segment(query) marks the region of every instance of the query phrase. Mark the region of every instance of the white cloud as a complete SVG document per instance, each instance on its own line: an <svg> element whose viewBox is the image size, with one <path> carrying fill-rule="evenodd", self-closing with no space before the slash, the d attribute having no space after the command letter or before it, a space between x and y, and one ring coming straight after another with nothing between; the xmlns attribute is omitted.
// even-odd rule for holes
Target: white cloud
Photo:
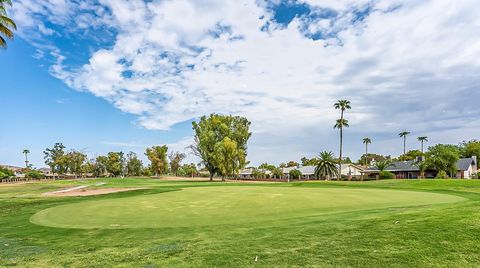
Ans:
<svg viewBox="0 0 480 268"><path fill-rule="evenodd" d="M55 66L54 74L75 89L90 92L109 101L123 111L137 115L139 124L149 129L168 129L177 123L213 112L244 115L253 121L252 127L255 133L250 148L255 162L288 160L292 155L313 153L325 148L336 150L336 134L330 127L337 114L332 108L333 101L340 98L351 99L354 109L347 114L352 126L347 132L355 149L346 150L357 156L362 152L361 135L383 135L405 129L415 132L470 127L480 130L478 104L471 99L479 99L480 39L478 32L480 25L480 4L476 0L385 1L328 1L304 0L316 8L331 8L337 10L338 16L330 18L296 18L286 27L271 27L268 32L260 31L273 14L255 1L189 1L185 0L144 2L134 1L102 0L101 4L112 11L102 23L118 30L114 45L94 52L88 62L80 68L72 68L60 60ZM362 21L352 23L355 10L367 4L373 7ZM308 23L307 33L322 32L333 36L315 41L305 36L303 26ZM65 9L53 23L69 24L62 19L69 16L69 1L59 1ZM28 13L51 12L53 4L41 6L32 4ZM37 24L17 13L22 23L27 26ZM103 11L94 14L106 14L105 8L96 7ZM17 9L25 9L26 3Z"/></svg>

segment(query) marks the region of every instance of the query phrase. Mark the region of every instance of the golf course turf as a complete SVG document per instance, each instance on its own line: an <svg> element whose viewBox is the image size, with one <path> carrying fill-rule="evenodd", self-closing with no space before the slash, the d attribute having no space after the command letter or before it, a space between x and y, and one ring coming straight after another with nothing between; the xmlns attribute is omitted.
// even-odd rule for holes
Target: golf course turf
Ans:
<svg viewBox="0 0 480 268"><path fill-rule="evenodd" d="M151 179L131 178L127 179L99 179L34 183L11 186L0 185L0 266L35 267L281 267L289 266L352 267L477 267L480 263L480 180L393 180L362 182L310 182L245 184L241 183L166 181ZM44 193L88 184L90 188L144 188L139 190L94 196L71 197L43 196Z"/></svg>
<svg viewBox="0 0 480 268"><path fill-rule="evenodd" d="M88 201L58 206L43 210L35 214L31 219L33 223L47 226L65 228L140 228L184 227L229 224L256 224L293 218L351 211L407 206L426 205L461 201L465 198L450 195L422 192L374 189L322 188L324 189L248 186L219 186L215 187L195 187L164 193L94 201Z"/></svg>

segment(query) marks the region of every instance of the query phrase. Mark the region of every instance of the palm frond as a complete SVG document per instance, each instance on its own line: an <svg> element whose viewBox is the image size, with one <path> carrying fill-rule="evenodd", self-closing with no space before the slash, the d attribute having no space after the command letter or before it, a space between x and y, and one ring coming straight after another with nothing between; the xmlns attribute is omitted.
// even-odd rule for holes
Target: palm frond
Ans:
<svg viewBox="0 0 480 268"><path fill-rule="evenodd" d="M6 48L7 46L6 40L1 36L0 37L0 48Z"/></svg>
<svg viewBox="0 0 480 268"><path fill-rule="evenodd" d="M13 32L9 29L1 24L0 25L0 34L2 34L9 39L13 39Z"/></svg>
<svg viewBox="0 0 480 268"><path fill-rule="evenodd" d="M3 26L15 29L17 28L15 22L13 20L6 16L2 15L0 15L0 25L5 25Z"/></svg>

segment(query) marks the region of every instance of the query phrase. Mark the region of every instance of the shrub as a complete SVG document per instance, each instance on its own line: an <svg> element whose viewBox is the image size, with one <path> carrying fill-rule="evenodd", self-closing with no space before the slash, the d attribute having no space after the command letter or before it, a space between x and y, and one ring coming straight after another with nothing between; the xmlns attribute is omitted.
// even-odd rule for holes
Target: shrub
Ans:
<svg viewBox="0 0 480 268"><path fill-rule="evenodd" d="M14 175L13 171L12 171L9 169L2 167L0 167L0 179L9 178L9 177L13 177Z"/></svg>
<svg viewBox="0 0 480 268"><path fill-rule="evenodd" d="M290 171L289 174L291 179L299 179L301 175L302 175L300 170L294 169Z"/></svg>
<svg viewBox="0 0 480 268"><path fill-rule="evenodd" d="M447 173L444 171L442 170L438 172L436 176L436 179L447 179L448 177Z"/></svg>
<svg viewBox="0 0 480 268"><path fill-rule="evenodd" d="M392 173L387 171L381 171L379 174L379 179L394 179L395 177L396 176Z"/></svg>
<svg viewBox="0 0 480 268"><path fill-rule="evenodd" d="M26 178L37 179L43 179L45 177L44 174L36 170L30 170L26 172L25 175Z"/></svg>

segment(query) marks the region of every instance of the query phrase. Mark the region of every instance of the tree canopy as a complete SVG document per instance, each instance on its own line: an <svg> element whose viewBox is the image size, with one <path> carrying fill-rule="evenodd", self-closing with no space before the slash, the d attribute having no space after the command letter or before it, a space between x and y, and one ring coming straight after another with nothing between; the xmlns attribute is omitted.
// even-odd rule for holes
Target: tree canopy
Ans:
<svg viewBox="0 0 480 268"><path fill-rule="evenodd" d="M199 157L203 166L209 171L211 181L215 173L223 177L236 175L239 170L247 164L246 158L247 154L247 142L251 135L249 128L251 123L244 117L227 115L212 114L209 116L202 116L198 122L193 122L194 138L194 143L190 147L195 155Z"/></svg>
<svg viewBox="0 0 480 268"><path fill-rule="evenodd" d="M153 173L157 176L168 173L168 166L167 155L168 147L165 145L161 146L152 146L151 148L147 148L145 154L149 160L151 162L150 167Z"/></svg>

